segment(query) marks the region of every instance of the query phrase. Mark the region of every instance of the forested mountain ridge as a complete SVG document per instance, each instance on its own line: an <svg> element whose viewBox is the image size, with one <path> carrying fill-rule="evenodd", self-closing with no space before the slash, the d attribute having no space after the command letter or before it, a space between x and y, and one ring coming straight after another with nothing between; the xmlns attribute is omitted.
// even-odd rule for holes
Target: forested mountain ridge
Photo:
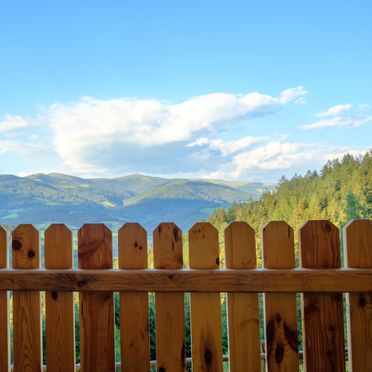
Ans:
<svg viewBox="0 0 372 372"><path fill-rule="evenodd" d="M62 222L72 227L78 227L87 222L101 222L107 224L114 229L123 223L136 221L141 223L148 229L154 228L160 221L174 221L183 229L191 226L195 221L208 218L214 209L220 207L228 207L235 201L242 201L251 198L258 198L264 190L269 189L270 185L259 183L232 182L219 180L187 179L170 179L136 174L115 178L96 178L88 179L57 173L35 174L25 177L19 177L12 175L0 175L0 223L14 225L21 223L32 223L38 225L46 225L53 222Z"/></svg>
<svg viewBox="0 0 372 372"><path fill-rule="evenodd" d="M247 221L258 233L269 220L283 220L289 223L296 231L304 221L312 219L330 219L336 226L341 227L351 219L356 218L372 219L372 151L368 151L364 156L356 157L345 155L342 160L335 160L327 162L320 172L314 171L309 171L303 176L296 175L290 179L282 178L274 190L266 192L257 200L253 200L241 203L235 203L228 209L219 209L212 214L209 220L221 231L231 222L236 220Z"/></svg>

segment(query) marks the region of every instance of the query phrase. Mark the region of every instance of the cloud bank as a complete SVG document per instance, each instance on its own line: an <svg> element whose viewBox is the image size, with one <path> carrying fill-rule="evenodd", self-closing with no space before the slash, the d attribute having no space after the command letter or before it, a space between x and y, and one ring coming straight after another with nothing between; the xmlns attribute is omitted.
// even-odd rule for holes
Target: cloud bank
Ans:
<svg viewBox="0 0 372 372"><path fill-rule="evenodd" d="M287 133L275 114L289 105L304 105L307 93L306 89L301 86L284 90L276 96L255 92L244 94L214 93L193 97L178 103L167 102L153 99L126 98L102 100L87 97L68 104L57 103L45 108L34 119L8 114L0 118L0 156L10 155L34 161L38 168L33 171L46 169L85 176L116 176L136 172L166 176L203 177L275 181L283 174L289 175L320 167L328 160L341 156L348 152L355 154L368 150L349 146L335 146L326 142L308 142L299 136L295 139ZM301 129L310 129L341 126L359 127L372 120L367 114L368 107L365 103L356 115L349 114L354 107L350 104L339 104L317 113L319 119L311 124L301 125ZM266 122L274 123L277 129L272 133L259 126ZM250 129L255 121L255 131ZM305 132L297 129L298 135ZM293 134L297 128L291 128ZM50 169L51 164L57 165Z"/></svg>
<svg viewBox="0 0 372 372"><path fill-rule="evenodd" d="M57 152L69 167L82 170L102 169L119 164L125 169L125 163L131 162L135 167L150 161L156 163L155 168L159 169L162 161L165 169L169 166L169 156L165 151L170 151L174 156L184 157L188 155L198 135L217 131L232 123L251 117L270 114L280 109L285 105L306 95L306 91L302 86L282 91L278 97L271 96L255 92L242 95L236 95L225 93L215 93L194 97L177 104L152 100L131 99L99 100L84 97L80 102L68 105L52 105L49 110L49 120L54 133L54 144ZM217 141L211 143L212 148L224 147L224 151L231 152L227 145ZM240 141L239 146L247 146Z"/></svg>

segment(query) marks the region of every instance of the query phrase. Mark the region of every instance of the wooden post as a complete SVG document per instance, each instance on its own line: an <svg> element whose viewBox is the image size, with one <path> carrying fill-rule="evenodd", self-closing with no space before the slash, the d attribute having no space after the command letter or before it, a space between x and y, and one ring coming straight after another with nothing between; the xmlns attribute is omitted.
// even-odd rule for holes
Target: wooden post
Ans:
<svg viewBox="0 0 372 372"><path fill-rule="evenodd" d="M185 328L184 305L184 293L166 293L155 293L156 319L156 341L157 371L175 371L184 371L186 367L185 354ZM154 257L154 267L157 269L183 269L182 237L182 231L173 223L162 223L153 231Z"/></svg>
<svg viewBox="0 0 372 372"><path fill-rule="evenodd" d="M120 292L120 321L121 343L121 361L122 371L127 372L148 371L150 367L149 318L149 306L148 293L130 292ZM118 237L119 251L119 269L147 269L147 234L143 227L135 223L127 223L120 228Z"/></svg>
<svg viewBox="0 0 372 372"><path fill-rule="evenodd" d="M46 309L46 353L47 359L46 363L48 371L55 371L64 372L75 371L75 339L74 331L75 327L74 320L74 315L73 292L68 292L49 291L45 293ZM73 267L72 246L72 235L70 230L63 224L53 224L45 231L44 252L46 269L70 269Z"/></svg>
<svg viewBox="0 0 372 372"><path fill-rule="evenodd" d="M372 293L362 292L360 293L348 293L348 305L349 367L351 372L372 372ZM372 268L372 220L356 220L351 222L344 228L344 237L345 257L347 262L347 266L351 268Z"/></svg>
<svg viewBox="0 0 372 372"><path fill-rule="evenodd" d="M328 294L312 293L303 293L303 329L304 351L304 365L307 372L318 371L324 371L345 372L344 334L343 305L343 300L342 293L332 293ZM309 221L303 225L300 231L300 243L302 267L311 269L316 268L320 269L339 268L341 264L340 257L340 252L339 231L330 221Z"/></svg>
<svg viewBox="0 0 372 372"><path fill-rule="evenodd" d="M243 372L248 371L257 372L261 371L261 362L259 326L259 320L258 297L257 293L227 293L227 299L228 307L229 363L231 372ZM224 234L225 240L225 250L226 268L243 270L256 268L255 232L249 225L244 222L232 222L226 229Z"/></svg>
<svg viewBox="0 0 372 372"><path fill-rule="evenodd" d="M266 367L268 371L272 371L279 372L284 371L299 371L297 324L296 299L296 293L264 293L266 358ZM273 269L291 269L295 267L294 246L294 238L293 229L286 223L282 221L273 221L265 225L263 229L263 264L264 268Z"/></svg>
<svg viewBox="0 0 372 372"><path fill-rule="evenodd" d="M9 296L7 291L0 291L0 372L8 372L10 369L10 358L9 335ZM8 254L7 233L5 229L0 225L0 269L8 267Z"/></svg>
<svg viewBox="0 0 372 372"><path fill-rule="evenodd" d="M41 338L41 315L40 292L34 291L15 291L13 294L13 331L14 353L14 372L29 371L40 371L42 367ZM40 250L39 233L33 226L29 224L20 225L13 231L12 238L12 260L13 268L18 269L34 269L39 268L40 256Z"/></svg>
<svg viewBox="0 0 372 372"><path fill-rule="evenodd" d="M115 371L114 318L113 292L88 293L82 292L79 294L80 302L80 351L81 367L82 371L96 372L103 371ZM78 232L78 256L79 268L84 269L112 269L113 264L112 257L112 238L111 231L103 224L85 224Z"/></svg>
<svg viewBox="0 0 372 372"><path fill-rule="evenodd" d="M191 338L192 360L192 367L194 372L205 371L222 372L223 368L222 361L222 341L221 318L221 302L220 293L191 293ZM209 223L202 222L194 225L189 232L189 250L190 268L195 269L219 269L219 257L218 234L217 230Z"/></svg>

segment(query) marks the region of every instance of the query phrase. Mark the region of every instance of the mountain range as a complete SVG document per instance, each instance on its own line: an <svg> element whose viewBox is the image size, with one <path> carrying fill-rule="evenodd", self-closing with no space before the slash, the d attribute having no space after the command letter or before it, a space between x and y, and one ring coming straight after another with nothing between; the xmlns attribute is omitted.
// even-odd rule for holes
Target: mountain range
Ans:
<svg viewBox="0 0 372 372"><path fill-rule="evenodd" d="M64 223L73 228L88 222L102 222L113 228L127 222L140 222L146 229L152 229L161 221L172 221L176 223L183 229L189 228L194 222L206 219L216 208L229 207L234 202L239 202L251 199L256 199L265 191L273 188L273 184L257 183L233 182L221 180L203 179L171 179L134 174L116 178L83 178L57 173L44 174L40 173L24 177L20 177L12 175L0 175L0 223L7 225L16 225L20 223L32 223L39 226L45 226L51 223Z"/></svg>

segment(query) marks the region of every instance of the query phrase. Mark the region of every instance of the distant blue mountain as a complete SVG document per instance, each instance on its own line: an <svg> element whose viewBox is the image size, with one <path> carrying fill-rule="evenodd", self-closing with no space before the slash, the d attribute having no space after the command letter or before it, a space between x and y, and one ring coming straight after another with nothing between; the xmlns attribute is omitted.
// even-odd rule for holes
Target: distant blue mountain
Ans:
<svg viewBox="0 0 372 372"><path fill-rule="evenodd" d="M126 222L140 222L146 229L152 229L161 221L174 221L183 229L187 229L196 221L206 219L216 208L229 207L234 201L239 202L252 198L256 200L264 191L273 188L271 184L234 182L219 180L197 179L170 179L134 174L117 178L98 178L86 179L58 173L36 174L25 177L19 177L12 175L0 175L0 224L15 225L22 223L32 223L36 225L47 225L54 222L62 222L71 227L78 227L87 222L103 222L111 227L118 226Z"/></svg>

